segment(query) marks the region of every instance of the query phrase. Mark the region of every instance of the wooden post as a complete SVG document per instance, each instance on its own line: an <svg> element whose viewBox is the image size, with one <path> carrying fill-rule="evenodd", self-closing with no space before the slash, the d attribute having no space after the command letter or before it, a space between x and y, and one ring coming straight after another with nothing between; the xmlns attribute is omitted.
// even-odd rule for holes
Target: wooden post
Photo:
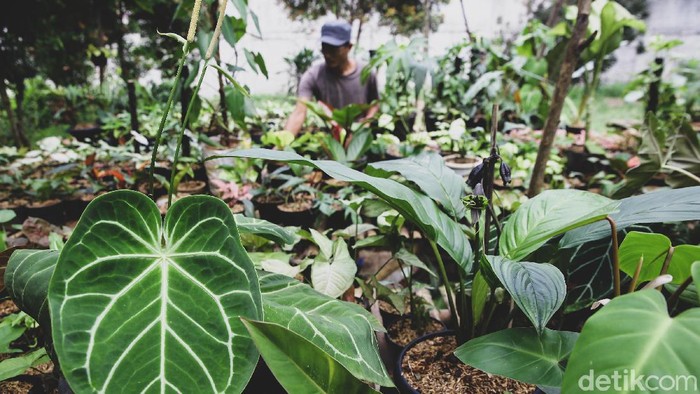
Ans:
<svg viewBox="0 0 700 394"><path fill-rule="evenodd" d="M550 156L551 150L559 123L561 114L571 81L573 72L577 64L579 57L579 46L586 34L591 7L591 0L578 0L578 15L571 38L567 45L564 59L559 74L555 88L548 116L545 123L542 136L528 191L528 197L534 197L543 189L546 166Z"/></svg>

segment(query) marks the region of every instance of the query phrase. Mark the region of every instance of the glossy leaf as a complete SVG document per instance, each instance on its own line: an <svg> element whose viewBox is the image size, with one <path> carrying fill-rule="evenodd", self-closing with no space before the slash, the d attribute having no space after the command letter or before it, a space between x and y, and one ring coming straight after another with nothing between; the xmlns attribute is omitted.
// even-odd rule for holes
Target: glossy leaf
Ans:
<svg viewBox="0 0 700 394"><path fill-rule="evenodd" d="M481 270L478 270L472 282L471 304L473 320L473 324L476 325L480 323L485 304L489 297L491 292L491 289L484 277Z"/></svg>
<svg viewBox="0 0 700 394"><path fill-rule="evenodd" d="M566 285L564 277L560 270L551 264L512 261L500 256L487 256L493 271L520 309L528 318L539 332L543 331L547 323L562 304L566 296Z"/></svg>
<svg viewBox="0 0 700 394"><path fill-rule="evenodd" d="M243 320L245 325L271 371L288 393L374 393L375 391L352 375L341 365L311 342L279 325L259 321Z"/></svg>
<svg viewBox="0 0 700 394"><path fill-rule="evenodd" d="M387 177L392 173L398 173L408 180L416 184L424 193L443 206L450 216L460 219L464 217L466 210L461 200L464 193L464 179L446 166L441 156L435 153L430 154L426 153L418 156L413 156L409 158L376 162L369 164L368 173L372 175Z"/></svg>
<svg viewBox="0 0 700 394"><path fill-rule="evenodd" d="M341 237L329 244L319 245L321 251L314 261L311 267L311 279L314 289L325 295L336 298L343 294L352 284L357 270L357 266L354 259L350 256L346 242Z"/></svg>
<svg viewBox="0 0 700 394"><path fill-rule="evenodd" d="M601 220L610 214L616 211L618 203L603 196L592 193L569 189L571 190L548 190L521 205L505 224L500 240L499 247L500 254L513 260L522 260L537 249L551 238L578 227Z"/></svg>
<svg viewBox="0 0 700 394"><path fill-rule="evenodd" d="M300 266L294 266L290 264L290 259L292 255L282 252L250 252L249 256L255 265L256 269L262 270L268 272L275 273L291 277L295 277L300 271Z"/></svg>
<svg viewBox="0 0 700 394"><path fill-rule="evenodd" d="M489 334L470 340L455 351L455 355L463 362L488 373L504 376L524 382L532 384L557 387L561 385L567 360L575 344L579 333L546 329L540 334L532 328L511 328Z"/></svg>
<svg viewBox="0 0 700 394"><path fill-rule="evenodd" d="M263 299L265 321L281 325L312 342L338 362L359 379L380 384L384 386L393 386L379 355L375 331L384 331L384 329L374 316L358 305L324 296L303 283L278 274L260 273L260 283Z"/></svg>
<svg viewBox="0 0 700 394"><path fill-rule="evenodd" d="M697 262L694 262L691 268L694 284L696 288L700 287L700 261L695 261ZM700 301L700 292L697 292L698 296L698 300Z"/></svg>
<svg viewBox="0 0 700 394"><path fill-rule="evenodd" d="M265 220L247 217L240 214L234 215L234 217L240 234L253 234L265 238L274 242L281 246L296 244L298 238L294 232L278 225Z"/></svg>
<svg viewBox="0 0 700 394"><path fill-rule="evenodd" d="M620 269L628 275L633 276L640 259L643 258L643 264L639 276L638 283L646 282L655 278L660 275L661 269L671 246L671 241L662 234L631 232L625 237L619 249L619 255Z"/></svg>
<svg viewBox="0 0 700 394"><path fill-rule="evenodd" d="M588 319L575 345L568 363L562 386L562 393L582 393L591 391L590 373L594 373L594 377L605 375L609 377L633 370L637 377L641 375L662 377L668 375L674 377L680 375L700 376L700 366L697 362L697 351L700 347L700 309L695 308L687 310L674 318L668 315L666 302L662 294L654 290L642 290L616 298ZM618 394L649 392L642 390L636 390L631 384L627 387L617 387L612 390ZM695 393L696 387L685 392L681 386L671 390L676 393Z"/></svg>
<svg viewBox="0 0 700 394"><path fill-rule="evenodd" d="M667 189L620 200L619 212L615 212L610 215L617 225L617 229L621 230L633 224L642 224L676 222L700 220L700 200L698 196L700 192L700 186L677 189ZM606 237L610 237L610 225L606 222L591 224L568 232L560 242L560 248L568 248Z"/></svg>
<svg viewBox="0 0 700 394"><path fill-rule="evenodd" d="M404 248L402 248L393 256L404 264L419 268L424 270L434 277L438 276L422 261L414 254L410 252Z"/></svg>
<svg viewBox="0 0 700 394"><path fill-rule="evenodd" d="M36 327L36 323L35 320L24 312L19 312L8 315L0 319L0 354L23 352L22 350L13 348L11 344L26 332L28 328Z"/></svg>
<svg viewBox="0 0 700 394"><path fill-rule="evenodd" d="M238 157L257 158L287 162L315 167L336 179L352 183L365 189L377 195L417 226L430 238L443 248L465 271L469 271L473 259L469 241L460 225L443 212L437 206L430 198L392 180L370 176L332 161L318 160L310 160L292 152L267 150L263 149L249 149L236 151L222 157Z"/></svg>
<svg viewBox="0 0 700 394"><path fill-rule="evenodd" d="M261 318L262 306L256 272L241 243L234 219L228 206L220 200L209 196L192 196L177 200L169 210L163 224L156 204L143 194L130 191L115 191L96 198L88 207L61 253L49 286L49 299L55 348L63 371L72 389L77 393L119 390L127 392L158 390L188 391L195 387L202 392L241 392L256 366L258 352L238 316Z"/></svg>
<svg viewBox="0 0 700 394"><path fill-rule="evenodd" d="M10 296L20 309L35 319L43 327L50 327L50 319L47 301L48 283L53 274L59 252L55 250L37 250L26 249L15 251L10 258L5 275L5 284Z"/></svg>

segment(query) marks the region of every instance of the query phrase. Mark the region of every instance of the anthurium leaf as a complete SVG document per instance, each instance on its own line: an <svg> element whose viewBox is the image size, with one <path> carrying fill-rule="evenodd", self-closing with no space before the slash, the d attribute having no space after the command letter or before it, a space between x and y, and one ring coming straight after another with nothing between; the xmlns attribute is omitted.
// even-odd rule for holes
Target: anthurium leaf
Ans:
<svg viewBox="0 0 700 394"><path fill-rule="evenodd" d="M500 256L488 256L488 259L495 274L521 310L528 318L539 332L543 331L547 323L562 304L566 296L566 285L564 277L560 270L551 264L512 261Z"/></svg>
<svg viewBox="0 0 700 394"><path fill-rule="evenodd" d="M455 351L455 355L464 363L486 372L507 377L532 384L557 387L561 385L567 360L575 344L579 333L546 329L540 334L533 328L512 328L499 331L473 339L462 345Z"/></svg>
<svg viewBox="0 0 700 394"><path fill-rule="evenodd" d="M410 252L405 248L401 248L394 256L395 258L399 260L404 264L419 268L424 270L434 277L438 276L422 261L414 254Z"/></svg>
<svg viewBox="0 0 700 394"><path fill-rule="evenodd" d="M499 247L500 254L513 260L522 260L551 238L578 227L601 220L616 210L619 203L597 194L570 189L568 190L548 190L521 205L505 224L500 240Z"/></svg>
<svg viewBox="0 0 700 394"><path fill-rule="evenodd" d="M17 357L6 359L0 362L0 381L3 381L19 375L23 373L28 369L50 361L45 349L41 348Z"/></svg>
<svg viewBox="0 0 700 394"><path fill-rule="evenodd" d="M294 232L278 225L265 220L247 217L240 214L234 215L234 217L240 234L253 234L265 238L274 242L281 246L291 245L297 242L298 238Z"/></svg>
<svg viewBox="0 0 700 394"><path fill-rule="evenodd" d="M219 199L208 196L193 196L180 199L170 207L163 224L157 205L142 193L120 190L96 198L87 208L59 257L49 288L48 294L55 348L63 371L72 389L77 392L110 391L140 392L157 389L187 392L195 387L202 392L241 392L256 365L258 353L238 317L261 318L262 306L256 272L241 243L234 219L228 206Z"/></svg>
<svg viewBox="0 0 700 394"><path fill-rule="evenodd" d="M694 284L696 288L697 289L700 285L700 261L695 261L697 262L694 262L691 268ZM700 301L700 292L697 292L698 296L698 300Z"/></svg>
<svg viewBox="0 0 700 394"><path fill-rule="evenodd" d="M677 189L666 189L645 194L631 197L620 200L619 211L610 215L615 222L619 231L633 224L646 224L700 220L700 200L698 196L700 192L700 186ZM560 248L570 248L591 241L610 236L610 225L606 222L591 224L568 232L560 242Z"/></svg>
<svg viewBox="0 0 700 394"><path fill-rule="evenodd" d="M376 393L373 389L353 376L344 367L315 345L307 340L282 326L276 324L243 319L243 323L248 330L268 366L279 382L288 393Z"/></svg>
<svg viewBox="0 0 700 394"><path fill-rule="evenodd" d="M255 265L256 268L268 272L275 273L291 277L295 277L300 271L300 266L292 266L290 263L290 259L292 255L282 252L250 252L249 256Z"/></svg>
<svg viewBox="0 0 700 394"><path fill-rule="evenodd" d="M47 296L49 281L53 273L59 254L57 250L35 250L25 249L14 251L9 260L5 275L5 285L10 296L20 309L32 317L43 327L50 327L50 319L47 301Z"/></svg>
<svg viewBox="0 0 700 394"><path fill-rule="evenodd" d="M379 355L375 331L385 331L376 318L359 305L334 299L319 293L307 285L282 275L259 272L262 295L265 321L281 325L310 341L339 363L358 379L379 384L383 386L393 386Z"/></svg>
<svg viewBox="0 0 700 394"><path fill-rule="evenodd" d="M315 161L307 159L293 152L261 149L237 150L225 156L215 156L211 158L224 157L240 157L257 158L287 162L315 167L336 179L352 183L377 195L423 231L428 237L442 247L460 266L464 271L469 271L473 258L468 238L458 223L445 214L430 198L390 179L374 177L347 167L332 161L319 160Z"/></svg>
<svg viewBox="0 0 700 394"><path fill-rule="evenodd" d="M321 253L314 261L311 267L311 279L314 289L325 295L335 298L343 294L352 284L357 270L357 266L354 259L350 256L346 242L341 237L332 242L331 255L324 255L325 252Z"/></svg>
<svg viewBox="0 0 700 394"><path fill-rule="evenodd" d="M700 376L700 366L697 362L697 351L700 347L700 308L689 309L672 319L668 314L666 302L662 294L654 290L643 290L615 298L587 320L571 354L564 377L562 389L562 393L581 393L595 391L596 378L605 375L609 378L622 375L627 371L629 377L632 373L636 376L656 376L656 383L663 376ZM619 394L661 391L635 388L631 382L628 386L619 385L613 388L611 383L609 389ZM680 380L681 385L673 387L669 392L680 393L697 393L697 386L685 391L684 380Z"/></svg>
<svg viewBox="0 0 700 394"><path fill-rule="evenodd" d="M376 162L368 165L368 174L376 176L387 177L392 173L398 173L408 180L416 184L424 193L443 206L450 216L460 219L464 217L466 210L461 200L464 193L464 179L446 166L441 156L435 153L425 153L408 158Z"/></svg>
<svg viewBox="0 0 700 394"><path fill-rule="evenodd" d="M661 234L649 233L643 233L634 231L627 234L619 249L619 257L620 269L628 275L632 277L641 258L643 258L643 263L638 280L638 283L649 281L659 276L662 267L671 246L671 241L665 236Z"/></svg>
<svg viewBox="0 0 700 394"><path fill-rule="evenodd" d="M674 248L674 252L669 265L667 273L673 276L673 281L670 283L679 284L683 282L691 276L691 267L694 262L700 260L700 245L679 245Z"/></svg>

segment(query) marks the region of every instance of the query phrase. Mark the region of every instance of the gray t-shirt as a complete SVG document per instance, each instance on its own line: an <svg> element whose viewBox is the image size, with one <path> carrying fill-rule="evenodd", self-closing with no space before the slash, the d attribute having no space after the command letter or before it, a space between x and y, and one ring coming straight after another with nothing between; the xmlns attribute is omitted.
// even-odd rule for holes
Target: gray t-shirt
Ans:
<svg viewBox="0 0 700 394"><path fill-rule="evenodd" d="M308 99L314 98L332 106L337 109L344 107L350 104L364 104L369 103L379 98L376 77L373 71L363 85L361 82L361 71L364 66L358 62L354 71L346 77L333 72L326 67L325 63L321 63L313 66L302 75L297 94L299 98Z"/></svg>

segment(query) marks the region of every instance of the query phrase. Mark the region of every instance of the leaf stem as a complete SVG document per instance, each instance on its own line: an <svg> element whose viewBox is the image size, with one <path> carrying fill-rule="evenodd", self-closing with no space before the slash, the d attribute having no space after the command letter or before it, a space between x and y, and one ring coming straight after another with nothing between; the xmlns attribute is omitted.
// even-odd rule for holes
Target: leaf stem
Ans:
<svg viewBox="0 0 700 394"><path fill-rule="evenodd" d="M669 315L676 307L680 296L685 290L693 281L693 277L689 276L674 292L668 300L668 309Z"/></svg>
<svg viewBox="0 0 700 394"><path fill-rule="evenodd" d="M660 271L660 272L659 276L664 275L668 272L668 269L670 265L675 249L672 245L668 250L666 258ZM656 289L660 291L662 287L663 286L658 286Z"/></svg>
<svg viewBox="0 0 700 394"><path fill-rule="evenodd" d="M458 319L457 310L454 304L452 288L447 276L445 266L439 251L434 240L429 240L432 249L438 263L438 267L445 287L446 293L448 300L448 304L451 314L451 323L454 328L458 328Z"/></svg>
<svg viewBox="0 0 700 394"><path fill-rule="evenodd" d="M612 241L612 257L614 280L614 297L620 296L620 271L618 251L619 248L618 243L617 229L615 221L609 216L604 219L607 220L610 225L611 229Z"/></svg>
<svg viewBox="0 0 700 394"><path fill-rule="evenodd" d="M665 164L661 166L663 167L661 168L665 169L678 172L690 178L696 182L700 184L700 177L697 176L691 173L686 170L679 167L674 166L666 164Z"/></svg>
<svg viewBox="0 0 700 394"><path fill-rule="evenodd" d="M642 255L639 260L639 261L635 270L635 272L629 287L628 293L630 293L634 292L640 275L641 269L643 265L644 260L644 256Z"/></svg>
<svg viewBox="0 0 700 394"><path fill-rule="evenodd" d="M149 187L150 195L154 197L154 169L158 150L167 118L171 109L172 109L174 98L181 75L184 64L189 53L190 45L188 42L183 48L183 54L180 60L172 88L171 88L165 110L160 122L156 136L152 153L151 163L149 171Z"/></svg>

